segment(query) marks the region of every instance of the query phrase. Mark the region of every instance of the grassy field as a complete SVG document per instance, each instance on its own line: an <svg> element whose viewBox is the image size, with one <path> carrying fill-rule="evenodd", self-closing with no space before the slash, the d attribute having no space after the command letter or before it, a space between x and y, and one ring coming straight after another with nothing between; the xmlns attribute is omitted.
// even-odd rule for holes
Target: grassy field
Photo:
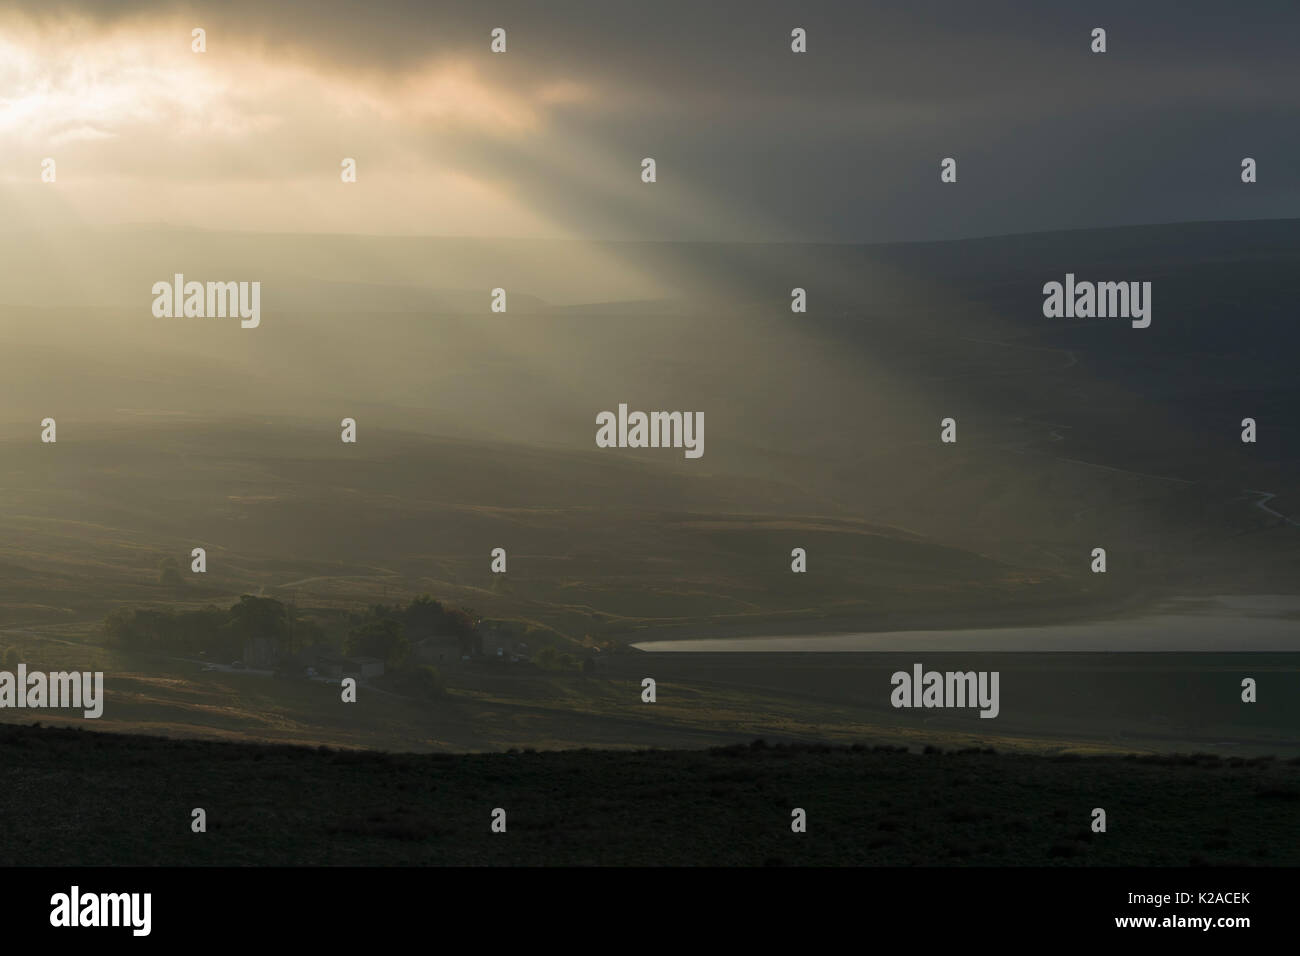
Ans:
<svg viewBox="0 0 1300 956"><path fill-rule="evenodd" d="M1128 576L1102 581L1045 567L1027 567L856 516L833 501L787 485L735 476L692 476L627 460L376 432L358 455L321 430L223 425L183 426L105 428L52 448L4 441L0 470L8 505L0 516L0 624L50 624L100 618L116 605L231 603L240 593L263 593L323 611L428 593L496 616L532 620L568 636L641 638L646 632L848 628L961 613L968 621L1005 612L1057 617L1107 612L1132 600L1153 582ZM158 564L166 557L182 563L188 581L179 588L159 585ZM805 547L813 563L808 575L790 574L790 550ZM489 552L499 545L509 553L509 574L490 574ZM188 575L190 548L207 548L208 573Z"/></svg>
<svg viewBox="0 0 1300 956"><path fill-rule="evenodd" d="M0 864L72 865L1072 865L1300 865L1300 760L1187 757L1048 757L980 752L914 753L859 747L741 745L708 750L517 752L488 755L412 755L133 737L64 729L0 726ZM1107 811L1107 832L1094 834L1089 827L1096 806ZM206 810L207 833L191 833L191 810ZM792 809L807 811L807 833L791 832ZM506 833L491 832L491 813L506 810Z"/></svg>
<svg viewBox="0 0 1300 956"><path fill-rule="evenodd" d="M0 724L41 722L125 733L415 752L503 751L510 748L563 749L701 748L762 738L777 742L993 748L1010 752L1096 754L1202 751L1228 756L1294 755L1300 747L1300 663L1294 654L1193 654L951 653L923 655L927 667L1000 671L1002 712L994 720L980 719L973 711L895 709L888 704L892 671L910 669L915 655L878 653L782 653L648 654L631 650L604 656L591 673L543 670L531 665L450 662L442 668L447 691L432 700L405 696L382 678L361 683L357 703L342 703L337 682L310 681L234 671L202 671L200 662L112 649L49 632L7 632L5 636L32 670L104 670L106 701L102 718L89 722L74 712L0 710ZM1254 676L1261 689L1259 703L1243 705L1239 698L1241 676ZM657 680L657 702L641 701L641 680Z"/></svg>

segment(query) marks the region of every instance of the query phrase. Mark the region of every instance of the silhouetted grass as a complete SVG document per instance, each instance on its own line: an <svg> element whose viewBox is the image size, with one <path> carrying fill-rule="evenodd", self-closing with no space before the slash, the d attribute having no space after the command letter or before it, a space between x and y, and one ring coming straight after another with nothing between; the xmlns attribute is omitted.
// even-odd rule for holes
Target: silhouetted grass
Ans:
<svg viewBox="0 0 1300 956"><path fill-rule="evenodd" d="M691 751L558 751L460 755L391 753L129 736L74 729L4 725L0 727L0 864L608 865L1300 865L1300 768L1290 759L1223 760L1199 754L1130 759L1112 756L1061 758L977 750L913 752L904 748L755 743ZM791 832L791 811L797 806L807 813L807 833ZM191 833L191 809L207 811L208 832ZM1090 830L1094 807L1106 809L1108 832ZM507 832L491 832L492 810L507 810Z"/></svg>

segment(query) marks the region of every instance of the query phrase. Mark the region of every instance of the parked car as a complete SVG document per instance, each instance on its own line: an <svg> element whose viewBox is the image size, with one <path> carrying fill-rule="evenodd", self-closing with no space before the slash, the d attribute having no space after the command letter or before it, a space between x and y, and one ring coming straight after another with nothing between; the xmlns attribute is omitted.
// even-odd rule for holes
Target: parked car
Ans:
<svg viewBox="0 0 1300 956"><path fill-rule="evenodd" d="M236 661L231 663L231 667L235 669L246 669L246 666L243 661Z"/></svg>

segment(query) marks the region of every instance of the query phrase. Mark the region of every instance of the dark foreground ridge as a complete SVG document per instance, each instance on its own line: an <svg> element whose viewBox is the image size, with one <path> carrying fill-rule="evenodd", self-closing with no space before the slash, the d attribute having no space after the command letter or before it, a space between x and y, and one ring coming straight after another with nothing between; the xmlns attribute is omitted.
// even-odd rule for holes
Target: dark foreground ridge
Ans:
<svg viewBox="0 0 1300 956"><path fill-rule="evenodd" d="M1121 757L1037 756L977 750L917 753L894 747L770 746L762 743L694 751L562 751L456 755L409 754L170 739L36 726L0 725L0 865L1056 865L1151 866L1300 864L1300 758L1223 758L1213 755ZM191 811L201 806L207 813L207 833L191 833ZM807 833L791 832L792 809L807 811ZM1092 810L1106 810L1107 833L1091 832ZM493 809L506 810L507 832L491 832Z"/></svg>

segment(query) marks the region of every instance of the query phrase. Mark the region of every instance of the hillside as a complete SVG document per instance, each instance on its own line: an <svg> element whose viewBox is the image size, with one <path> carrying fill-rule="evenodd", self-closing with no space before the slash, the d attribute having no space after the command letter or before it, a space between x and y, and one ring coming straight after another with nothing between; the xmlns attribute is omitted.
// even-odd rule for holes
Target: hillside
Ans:
<svg viewBox="0 0 1300 956"><path fill-rule="evenodd" d="M1300 449L1290 309L1300 283L1300 231L1294 221L1185 224L893 245L566 242L247 235L161 228L89 229L67 238L68 259L47 257L0 236L13 265L0 311L0 638L29 664L105 665L116 730L403 749L488 750L516 746L705 746L765 733L801 740L893 742L899 729L873 692L839 693L833 659L793 671L788 658L715 670L702 659L654 663L692 689L687 713L618 722L638 662L598 683L556 674L484 675L446 661L449 711L436 719L398 697L357 724L302 688L198 672L198 661L119 654L103 645L100 622L117 608L230 606L244 593L280 600L341 645L351 611L426 594L522 629L533 643L575 652L656 640L1040 626L1047 649L1055 628L1082 621L1128 621L1174 601L1237 596L1284 608L1300 579ZM1003 735L1027 747L1264 749L1295 724L1292 714L1198 716L1186 698L1170 697L1167 711L1133 709L1127 729L1057 711L1038 698ZM152 317L148 289L162 272L257 278L265 288L261 326ZM1153 325L1044 319L1041 284L1066 274L1154 282ZM640 409L698 409L707 417L704 457L686 460L679 449L597 449L594 416L625 401ZM1226 652L1247 648L1231 617L1205 615ZM1154 694L1218 664L1170 665ZM488 312L488 289L509 287L510 312ZM39 421L58 418L58 443L39 442ZM193 547L207 549L207 573L188 573ZM357 444L339 441L342 417L358 420ZM1257 418L1259 442L1240 441L1240 420ZM957 419L957 443L939 442L939 421ZM789 311L794 286L808 290L808 313ZM806 549L808 573L791 573L792 549ZM1236 702L1221 683L1199 684L1217 701ZM508 573L491 573L494 548L508 552ZM1089 569L1096 547L1107 549L1107 573ZM1129 664L1087 670L1123 681ZM179 581L159 577L163 561L185 569ZM1175 630L1158 647L1181 651ZM68 262L89 270L72 283Z"/></svg>

